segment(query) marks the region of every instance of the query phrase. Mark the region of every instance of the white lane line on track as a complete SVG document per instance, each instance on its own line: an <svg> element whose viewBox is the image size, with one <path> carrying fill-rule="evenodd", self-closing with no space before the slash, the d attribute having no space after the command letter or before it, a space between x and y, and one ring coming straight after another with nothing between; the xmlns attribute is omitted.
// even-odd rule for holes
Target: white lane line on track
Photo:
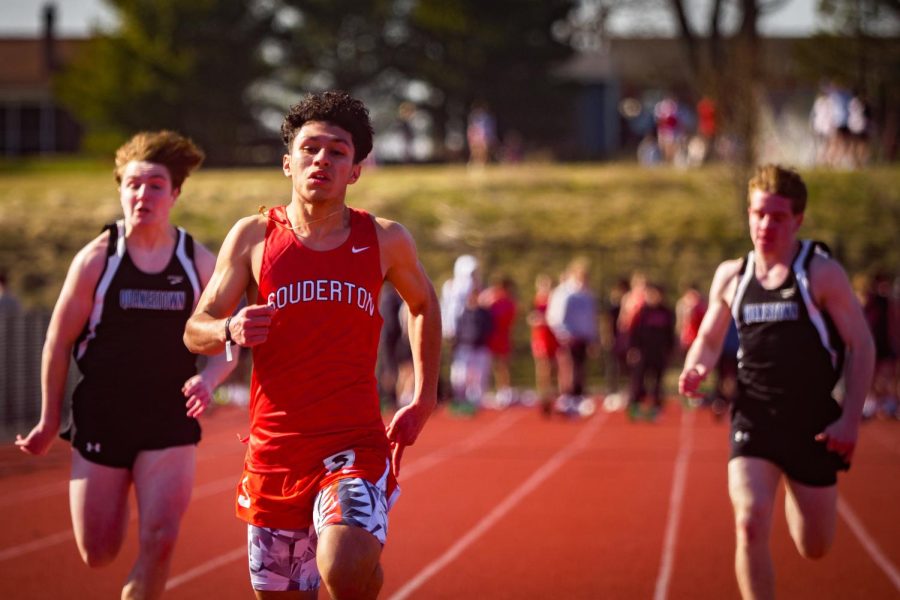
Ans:
<svg viewBox="0 0 900 600"><path fill-rule="evenodd" d="M68 494L68 481L51 483L39 485L31 488L27 488L17 492L12 492L0 497L0 507L22 503L50 496ZM243 447L239 448L240 452L235 452L234 448L242 445L235 440L224 443L220 442L204 448L204 453L198 453L197 459L198 463L214 459L218 459L227 454L234 454L237 461L240 461L245 451Z"/></svg>
<svg viewBox="0 0 900 600"><path fill-rule="evenodd" d="M242 546L230 552L203 563L183 573L169 579L166 584L165 590L168 591L185 583L220 567L240 559L247 559L247 548Z"/></svg>
<svg viewBox="0 0 900 600"><path fill-rule="evenodd" d="M29 542L0 550L0 562L14 558L18 558L25 554L41 550L50 546L67 541L74 538L73 532L68 529ZM204 498L227 490L236 488L236 478L228 477L202 484L193 490L191 500ZM136 511L132 511L130 521L135 520L137 516Z"/></svg>
<svg viewBox="0 0 900 600"><path fill-rule="evenodd" d="M848 503L839 495L837 503L838 512L847 524L872 559L882 570L887 576L897 590L900 591L900 573L897 568L883 552L879 546L865 528Z"/></svg>
<svg viewBox="0 0 900 600"><path fill-rule="evenodd" d="M68 482L57 482L46 484L23 490L17 493L11 493L0 498L0 507L22 503L50 496L65 494L68 492Z"/></svg>
<svg viewBox="0 0 900 600"><path fill-rule="evenodd" d="M521 419L527 412L519 411L506 411L494 423L475 434L448 447L437 450L411 462L408 466L403 467L401 473L401 480L407 480L454 456L470 451L486 443ZM229 552L209 560L180 575L170 578L165 586L167 591L188 582L226 564L246 557L247 550L246 546L242 546Z"/></svg>
<svg viewBox="0 0 900 600"><path fill-rule="evenodd" d="M0 550L0 562L14 558L18 558L27 553L38 551L56 544L64 542L74 538L73 530L69 529L26 543Z"/></svg>
<svg viewBox="0 0 900 600"><path fill-rule="evenodd" d="M588 422L576 438L566 446L559 450L525 481L511 493L487 515L438 558L430 563L391 596L389 600L401 600L406 598L460 555L467 548L505 516L523 499L540 485L577 453L585 448L596 431L607 419L607 413L600 413Z"/></svg>
<svg viewBox="0 0 900 600"><path fill-rule="evenodd" d="M666 600L668 593L669 583L673 567L679 527L686 485L687 472L693 440L693 425L695 418L695 410L689 410L682 413L679 441L679 449L675 464L661 560L654 595L654 600Z"/></svg>
<svg viewBox="0 0 900 600"><path fill-rule="evenodd" d="M482 429L478 433L444 448L435 451L413 461L408 465L402 467L401 471L402 479L407 480L419 473L425 471L450 458L470 451L484 444L520 420L527 413L523 411L507 411L491 425Z"/></svg>
<svg viewBox="0 0 900 600"><path fill-rule="evenodd" d="M872 439L876 441L878 445L896 455L900 455L900 446L895 438L888 439L888 437L884 435L884 432L875 428L867 428L863 427L860 433L865 435L866 439Z"/></svg>

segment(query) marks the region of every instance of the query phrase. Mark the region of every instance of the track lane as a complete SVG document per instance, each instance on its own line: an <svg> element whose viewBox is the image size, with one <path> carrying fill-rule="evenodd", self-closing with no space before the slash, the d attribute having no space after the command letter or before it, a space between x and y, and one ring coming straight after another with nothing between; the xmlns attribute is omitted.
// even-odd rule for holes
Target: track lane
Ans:
<svg viewBox="0 0 900 600"><path fill-rule="evenodd" d="M612 414L581 452L570 457L487 528L474 543L419 588L410 598L652 598L659 571L679 444L680 406L672 402L660 422L628 424L621 413ZM473 419L460 419L439 410L420 441L405 454L401 498L391 515L391 532L385 554L385 599L441 555L571 441L591 421L545 421L532 411L514 408L502 413L486 412ZM245 526L233 516L233 489L244 452L235 435L246 430L246 413L225 408L206 420L198 458L197 484L173 560L169 598L251 598L244 554ZM668 598L735 598L732 520L726 485L727 423L714 423L707 413L696 413L693 443L686 468L684 500L672 559ZM839 517L836 543L830 556L815 562L800 559L788 538L780 496L773 537L779 598L896 598L899 593L887 573L875 562L845 519ZM60 443L41 461L6 448L0 450L0 479L9 493L0 513L0 550L70 529L67 503L68 449ZM841 478L840 496L891 565L900 565L900 521L896 517L896 499L900 493L900 427L896 422L865 423L853 470ZM0 595L19 598L55 598L116 597L136 553L137 532L132 521L122 554L110 567L92 572L79 561L73 540L62 541L29 554L0 561Z"/></svg>

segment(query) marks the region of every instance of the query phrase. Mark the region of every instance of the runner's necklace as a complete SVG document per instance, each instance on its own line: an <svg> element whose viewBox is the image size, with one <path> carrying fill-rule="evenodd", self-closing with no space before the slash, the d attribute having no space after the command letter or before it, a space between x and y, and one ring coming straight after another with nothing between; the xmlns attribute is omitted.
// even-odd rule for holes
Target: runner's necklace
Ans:
<svg viewBox="0 0 900 600"><path fill-rule="evenodd" d="M308 234L308 226L313 223L324 220L342 211L347 207L343 206L339 209L319 218L304 222L295 226L286 225L272 218L269 214L267 207L264 205L260 205L258 211L269 219L277 223L286 229L296 231L302 228L306 228ZM286 217L290 217L289 216L285 210Z"/></svg>

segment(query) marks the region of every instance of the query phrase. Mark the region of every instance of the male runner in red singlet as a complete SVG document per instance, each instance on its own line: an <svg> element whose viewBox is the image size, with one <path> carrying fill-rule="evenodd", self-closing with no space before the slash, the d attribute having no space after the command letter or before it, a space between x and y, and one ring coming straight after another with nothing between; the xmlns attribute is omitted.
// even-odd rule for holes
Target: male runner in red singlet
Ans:
<svg viewBox="0 0 900 600"><path fill-rule="evenodd" d="M345 206L346 188L360 177L362 161L372 149L372 130L365 105L340 91L308 96L287 113L281 129L287 149L281 166L292 183L291 203L239 221L224 240L211 282L186 328L185 342L194 352L216 353L233 343L252 348L251 428L244 470L237 491L237 515L247 522L251 580L258 598L284 597L315 598L321 579L333 598L376 598L382 584L380 558L403 448L415 442L436 402L441 327L438 302L407 230L397 223ZM382 422L374 373L381 320L378 310L379 291L384 280L391 282L409 306L409 334L416 376L414 401L397 412L386 430ZM246 292L250 305L228 318Z"/></svg>
<svg viewBox="0 0 900 600"><path fill-rule="evenodd" d="M715 274L709 297L709 307L687 356L679 384L681 394L699 398L698 386L716 364L732 319L737 325L740 342L737 394L733 405L728 483L736 524L736 575L743 598L773 598L775 589L769 541L776 492L782 478L786 486L785 510L789 531L800 554L811 559L824 556L833 541L836 517L836 471L848 469L857 440L863 402L873 373L874 347L863 314L843 269L819 242L797 239L796 234L803 220L807 190L798 173L773 164L760 167L749 184L749 226L753 249L746 258L722 262ZM830 395L841 374L844 378L845 395L841 406Z"/></svg>

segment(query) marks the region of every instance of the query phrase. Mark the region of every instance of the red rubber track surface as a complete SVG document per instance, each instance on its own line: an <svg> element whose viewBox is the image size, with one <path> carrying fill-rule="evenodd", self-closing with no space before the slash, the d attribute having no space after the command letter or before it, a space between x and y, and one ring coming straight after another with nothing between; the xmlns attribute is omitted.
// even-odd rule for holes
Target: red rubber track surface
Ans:
<svg viewBox="0 0 900 600"><path fill-rule="evenodd" d="M734 535L726 482L727 426L702 411L685 411L673 400L656 423L628 423L622 413L599 413L587 419L542 418L535 410L516 407L503 412L485 411L472 418L459 418L439 408L416 445L406 451L401 472L402 495L391 513L388 541L382 560L386 578L381 598L586 598L667 598L718 599L739 597L733 570ZM779 497L771 545L780 599L900 598L900 422L865 422L852 471L841 476L837 536L830 555L819 561L804 561L793 548L784 519L783 490ZM112 565L92 571L80 561L71 532L67 493L70 449L58 441L45 458L28 457L10 445L0 450L0 598L116 598L138 550L135 509L123 551ZM234 487L241 469L244 448L235 436L246 433L246 412L226 406L204 417L204 438L199 447L196 484L174 556L166 599L252 598L246 566L246 527L233 516Z"/></svg>

